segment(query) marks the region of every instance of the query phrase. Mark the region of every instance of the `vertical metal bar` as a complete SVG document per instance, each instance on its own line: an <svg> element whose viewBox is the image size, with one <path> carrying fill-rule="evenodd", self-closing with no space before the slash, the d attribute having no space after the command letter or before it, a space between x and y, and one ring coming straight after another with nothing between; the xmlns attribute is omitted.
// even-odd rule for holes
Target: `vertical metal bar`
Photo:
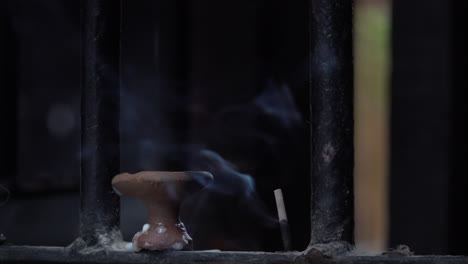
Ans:
<svg viewBox="0 0 468 264"><path fill-rule="evenodd" d="M354 157L353 134L353 75L352 52L352 0L311 0L310 30L311 44L310 55L311 115L311 178L312 184L311 207L311 245L336 241L345 241L353 244L354 209L353 198L353 169Z"/></svg>
<svg viewBox="0 0 468 264"><path fill-rule="evenodd" d="M98 243L100 236L108 234L110 230L119 227L119 198L112 190L111 181L112 177L118 173L120 168L119 125L120 75L120 34L121 2L117 0L82 0L82 23L82 149L80 237L90 246Z"/></svg>

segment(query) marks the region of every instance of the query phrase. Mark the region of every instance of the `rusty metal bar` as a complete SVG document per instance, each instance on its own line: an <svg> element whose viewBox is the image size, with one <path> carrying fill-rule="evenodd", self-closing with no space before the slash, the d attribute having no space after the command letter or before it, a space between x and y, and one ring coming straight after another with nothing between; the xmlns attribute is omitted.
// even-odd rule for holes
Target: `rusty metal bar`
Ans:
<svg viewBox="0 0 468 264"><path fill-rule="evenodd" d="M296 262L300 252L286 252L282 253L262 252L230 252L208 251L172 251L140 252L140 253L116 251L97 251L84 253L76 252L69 248L51 247L34 247L4 246L0 248L0 263L101 263L105 264L110 263L118 263L122 264L131 263L213 263L223 263L225 264L236 263L282 264L299 264L304 262ZM392 264L434 264L438 263L459 264L468 264L468 257L462 256L350 256L343 256L332 258L323 258L316 263L343 264L369 264L373 263Z"/></svg>
<svg viewBox="0 0 468 264"><path fill-rule="evenodd" d="M120 169L119 127L120 83L120 49L121 3L117 0L82 0L82 138L81 195L80 237L90 246L98 243L100 235L108 235L109 231L119 227L119 198L112 190L111 183L112 177L118 173Z"/></svg>
<svg viewBox="0 0 468 264"><path fill-rule="evenodd" d="M311 42L310 59L311 111L311 179L312 183L311 206L311 245L319 243L326 243L334 241L344 241L353 244L354 207L353 190L353 171L354 157L353 134L353 74L352 51L352 0L311 0L310 31Z"/></svg>

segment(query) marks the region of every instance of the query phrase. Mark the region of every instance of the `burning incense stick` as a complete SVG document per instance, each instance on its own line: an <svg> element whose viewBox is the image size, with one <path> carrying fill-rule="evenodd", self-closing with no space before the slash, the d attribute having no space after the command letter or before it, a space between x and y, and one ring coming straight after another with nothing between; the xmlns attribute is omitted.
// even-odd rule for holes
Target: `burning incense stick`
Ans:
<svg viewBox="0 0 468 264"><path fill-rule="evenodd" d="M274 193L277 207L281 233L283 242L284 250L286 251L291 250L291 238L288 221L284 201L283 194L281 189L277 189L273 191L275 192Z"/></svg>

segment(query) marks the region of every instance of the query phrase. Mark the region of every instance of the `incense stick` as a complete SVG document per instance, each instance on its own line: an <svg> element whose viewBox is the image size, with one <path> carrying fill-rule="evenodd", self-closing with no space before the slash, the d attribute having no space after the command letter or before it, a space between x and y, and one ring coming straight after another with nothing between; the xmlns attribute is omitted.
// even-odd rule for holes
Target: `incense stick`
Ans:
<svg viewBox="0 0 468 264"><path fill-rule="evenodd" d="M287 217L286 210L284 202L283 194L281 189L275 189L274 192L277 208L280 227L283 242L284 250L287 251L291 250L291 238L288 220Z"/></svg>

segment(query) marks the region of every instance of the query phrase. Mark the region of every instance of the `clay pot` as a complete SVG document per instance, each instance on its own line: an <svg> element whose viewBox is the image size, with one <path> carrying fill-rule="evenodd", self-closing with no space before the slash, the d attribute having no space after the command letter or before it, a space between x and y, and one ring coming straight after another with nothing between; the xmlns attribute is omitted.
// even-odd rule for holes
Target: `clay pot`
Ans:
<svg viewBox="0 0 468 264"><path fill-rule="evenodd" d="M213 180L213 176L208 172L175 172L153 171L145 171L134 174L123 173L113 177L112 184L117 191L124 194L142 200L148 211L147 223L143 226L143 230L137 233L133 238L133 249L137 251L141 249L158 250L188 250L192 249L192 241L179 217L179 208L180 204L187 196L204 188Z"/></svg>

